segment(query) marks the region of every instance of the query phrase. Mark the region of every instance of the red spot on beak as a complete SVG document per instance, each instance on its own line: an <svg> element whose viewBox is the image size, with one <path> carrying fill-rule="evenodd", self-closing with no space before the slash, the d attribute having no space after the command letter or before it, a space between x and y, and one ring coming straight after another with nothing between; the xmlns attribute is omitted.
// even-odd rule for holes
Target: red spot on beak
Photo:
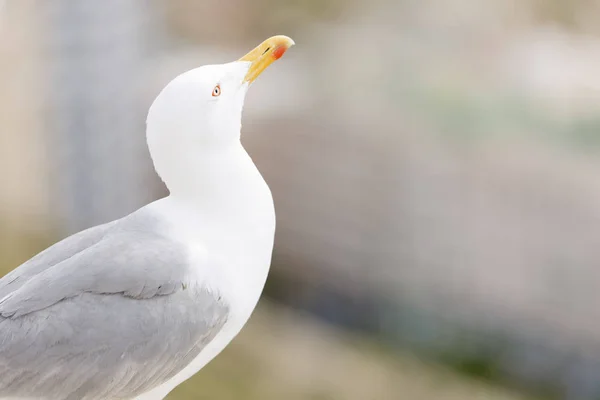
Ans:
<svg viewBox="0 0 600 400"><path fill-rule="evenodd" d="M278 46L273 50L272 55L275 60L277 60L283 56L287 49L287 47L283 46Z"/></svg>

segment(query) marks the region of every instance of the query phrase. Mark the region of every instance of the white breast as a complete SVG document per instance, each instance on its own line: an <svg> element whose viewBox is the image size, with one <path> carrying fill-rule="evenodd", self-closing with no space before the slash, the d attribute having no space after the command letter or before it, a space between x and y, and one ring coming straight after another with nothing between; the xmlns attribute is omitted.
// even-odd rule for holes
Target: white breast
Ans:
<svg viewBox="0 0 600 400"><path fill-rule="evenodd" d="M191 267L190 284L205 285L218 292L229 306L230 312L227 322L211 343L183 370L170 380L157 388L137 398L137 400L161 400L175 387L196 373L224 349L239 332L248 320L258 301L264 287L271 261L275 224L275 217L272 199L268 187L264 184L267 192L263 201L251 204L256 210L244 210L244 216L225 218L212 215L195 214L170 197L155 203L153 212L165 219L173 228L169 235L187 247Z"/></svg>

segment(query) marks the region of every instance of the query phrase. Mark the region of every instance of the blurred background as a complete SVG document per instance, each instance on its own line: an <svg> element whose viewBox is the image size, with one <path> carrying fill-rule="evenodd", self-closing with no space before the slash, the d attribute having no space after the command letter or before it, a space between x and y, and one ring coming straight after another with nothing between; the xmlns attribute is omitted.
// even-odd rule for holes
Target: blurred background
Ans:
<svg viewBox="0 0 600 400"><path fill-rule="evenodd" d="M144 138L146 110L162 87L177 74L200 65L233 61L269 36L286 33L298 43L249 91L244 114L243 142L272 189L279 218L273 264L264 298L248 326L225 352L199 374L171 394L170 399L386 400L391 399L600 399L600 163L600 1L596 0L261 0L85 0L3 0L0 7L0 269L4 274L47 246L78 230L120 217L167 193L152 169Z"/></svg>

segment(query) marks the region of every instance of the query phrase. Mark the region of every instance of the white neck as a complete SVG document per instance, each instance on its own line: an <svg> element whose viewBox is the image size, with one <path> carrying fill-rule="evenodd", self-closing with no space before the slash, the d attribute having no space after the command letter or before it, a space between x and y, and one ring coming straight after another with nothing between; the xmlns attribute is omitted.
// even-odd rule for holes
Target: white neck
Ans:
<svg viewBox="0 0 600 400"><path fill-rule="evenodd" d="M249 156L239 141L213 152L205 154L194 154L190 152L185 152L177 155L177 159L165 165L157 165L157 169L171 193L171 200L184 204L204 214L203 219L217 220L225 224L229 221L236 221L247 224L259 223L264 220L265 214L273 214L273 204L270 190Z"/></svg>

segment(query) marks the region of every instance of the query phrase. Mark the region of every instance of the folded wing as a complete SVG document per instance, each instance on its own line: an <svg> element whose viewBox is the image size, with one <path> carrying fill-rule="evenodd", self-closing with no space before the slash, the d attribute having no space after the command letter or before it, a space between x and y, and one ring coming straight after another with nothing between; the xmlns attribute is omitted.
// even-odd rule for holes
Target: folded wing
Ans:
<svg viewBox="0 0 600 400"><path fill-rule="evenodd" d="M127 221L71 237L72 244L59 243L5 277L0 282L0 293L4 296L0 301L0 397L45 397L59 399L129 398L134 397L166 381L189 364L218 333L227 319L229 307L220 300L220 296L198 283L191 283L186 280L189 270L184 249L151 229L130 229Z"/></svg>

